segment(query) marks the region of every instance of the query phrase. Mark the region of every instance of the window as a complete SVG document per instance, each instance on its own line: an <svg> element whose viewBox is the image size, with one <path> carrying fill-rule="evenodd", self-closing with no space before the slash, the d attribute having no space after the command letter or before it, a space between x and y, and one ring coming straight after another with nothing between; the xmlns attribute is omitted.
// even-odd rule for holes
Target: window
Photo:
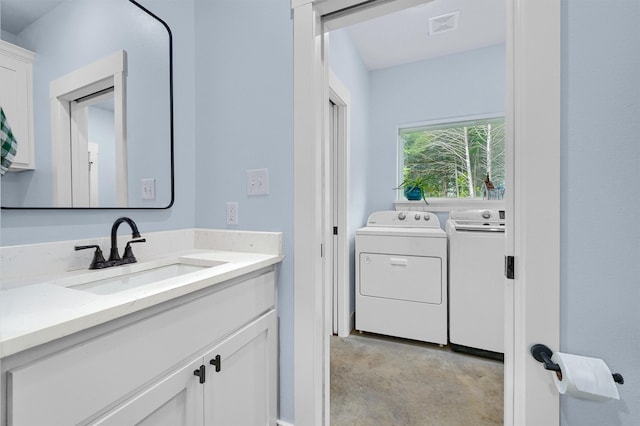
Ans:
<svg viewBox="0 0 640 426"><path fill-rule="evenodd" d="M424 185L425 197L440 198L471 198L502 199L504 192L505 166L505 149L504 117L469 121L464 121L401 129L399 133L401 172L400 181L421 178Z"/></svg>

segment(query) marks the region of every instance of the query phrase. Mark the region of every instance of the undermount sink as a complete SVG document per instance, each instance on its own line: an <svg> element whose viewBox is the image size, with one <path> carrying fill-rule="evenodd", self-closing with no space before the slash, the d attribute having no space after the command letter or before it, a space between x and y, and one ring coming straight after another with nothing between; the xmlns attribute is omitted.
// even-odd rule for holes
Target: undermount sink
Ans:
<svg viewBox="0 0 640 426"><path fill-rule="evenodd" d="M105 295L112 294L153 283L182 276L214 267L227 263L228 262L218 261L195 262L192 260L177 259L168 263L164 262L160 264L156 262L151 262L148 264L135 264L123 266L97 272L89 275L87 280L69 285L64 286L76 290L86 291L91 293ZM108 277L103 276L108 273Z"/></svg>

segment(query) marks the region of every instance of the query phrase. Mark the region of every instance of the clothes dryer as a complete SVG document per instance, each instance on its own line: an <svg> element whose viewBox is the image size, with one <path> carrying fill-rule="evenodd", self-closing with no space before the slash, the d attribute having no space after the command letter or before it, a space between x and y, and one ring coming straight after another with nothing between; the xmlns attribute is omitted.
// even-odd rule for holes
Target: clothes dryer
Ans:
<svg viewBox="0 0 640 426"><path fill-rule="evenodd" d="M441 229L438 217L432 213L426 212L392 211L380 211L369 215L367 226L356 231L356 329L393 336L441 344L447 344L447 234Z"/></svg>

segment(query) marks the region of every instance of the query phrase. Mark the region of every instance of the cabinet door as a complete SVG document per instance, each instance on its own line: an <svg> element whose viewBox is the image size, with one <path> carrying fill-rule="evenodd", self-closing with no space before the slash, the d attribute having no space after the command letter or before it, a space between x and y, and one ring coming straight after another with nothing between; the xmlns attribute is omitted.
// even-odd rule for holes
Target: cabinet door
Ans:
<svg viewBox="0 0 640 426"><path fill-rule="evenodd" d="M7 120L18 143L16 155L11 170L33 169L34 165L33 140L32 83L32 67L33 53L7 43L0 41L0 103L6 114Z"/></svg>
<svg viewBox="0 0 640 426"><path fill-rule="evenodd" d="M205 356L205 362L207 366L207 379L204 388L205 426L264 426L276 424L277 361L277 319L276 312L272 311L231 336ZM216 368L212 363L219 357L220 372Z"/></svg>
<svg viewBox="0 0 640 426"><path fill-rule="evenodd" d="M140 426L197 426L203 424L203 386L199 382L199 378L194 375L194 371L199 369L202 364L202 358L199 358L181 367L116 408L100 419L89 423L90 425L115 426L135 425Z"/></svg>

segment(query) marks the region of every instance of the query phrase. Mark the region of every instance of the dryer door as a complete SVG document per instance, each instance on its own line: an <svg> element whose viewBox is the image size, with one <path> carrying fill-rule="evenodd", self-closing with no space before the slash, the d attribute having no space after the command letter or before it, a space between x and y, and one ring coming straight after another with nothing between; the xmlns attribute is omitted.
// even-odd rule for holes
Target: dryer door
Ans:
<svg viewBox="0 0 640 426"><path fill-rule="evenodd" d="M359 290L361 295L375 297L435 304L442 304L442 259L435 257L398 255L371 253L360 253L360 275Z"/></svg>

